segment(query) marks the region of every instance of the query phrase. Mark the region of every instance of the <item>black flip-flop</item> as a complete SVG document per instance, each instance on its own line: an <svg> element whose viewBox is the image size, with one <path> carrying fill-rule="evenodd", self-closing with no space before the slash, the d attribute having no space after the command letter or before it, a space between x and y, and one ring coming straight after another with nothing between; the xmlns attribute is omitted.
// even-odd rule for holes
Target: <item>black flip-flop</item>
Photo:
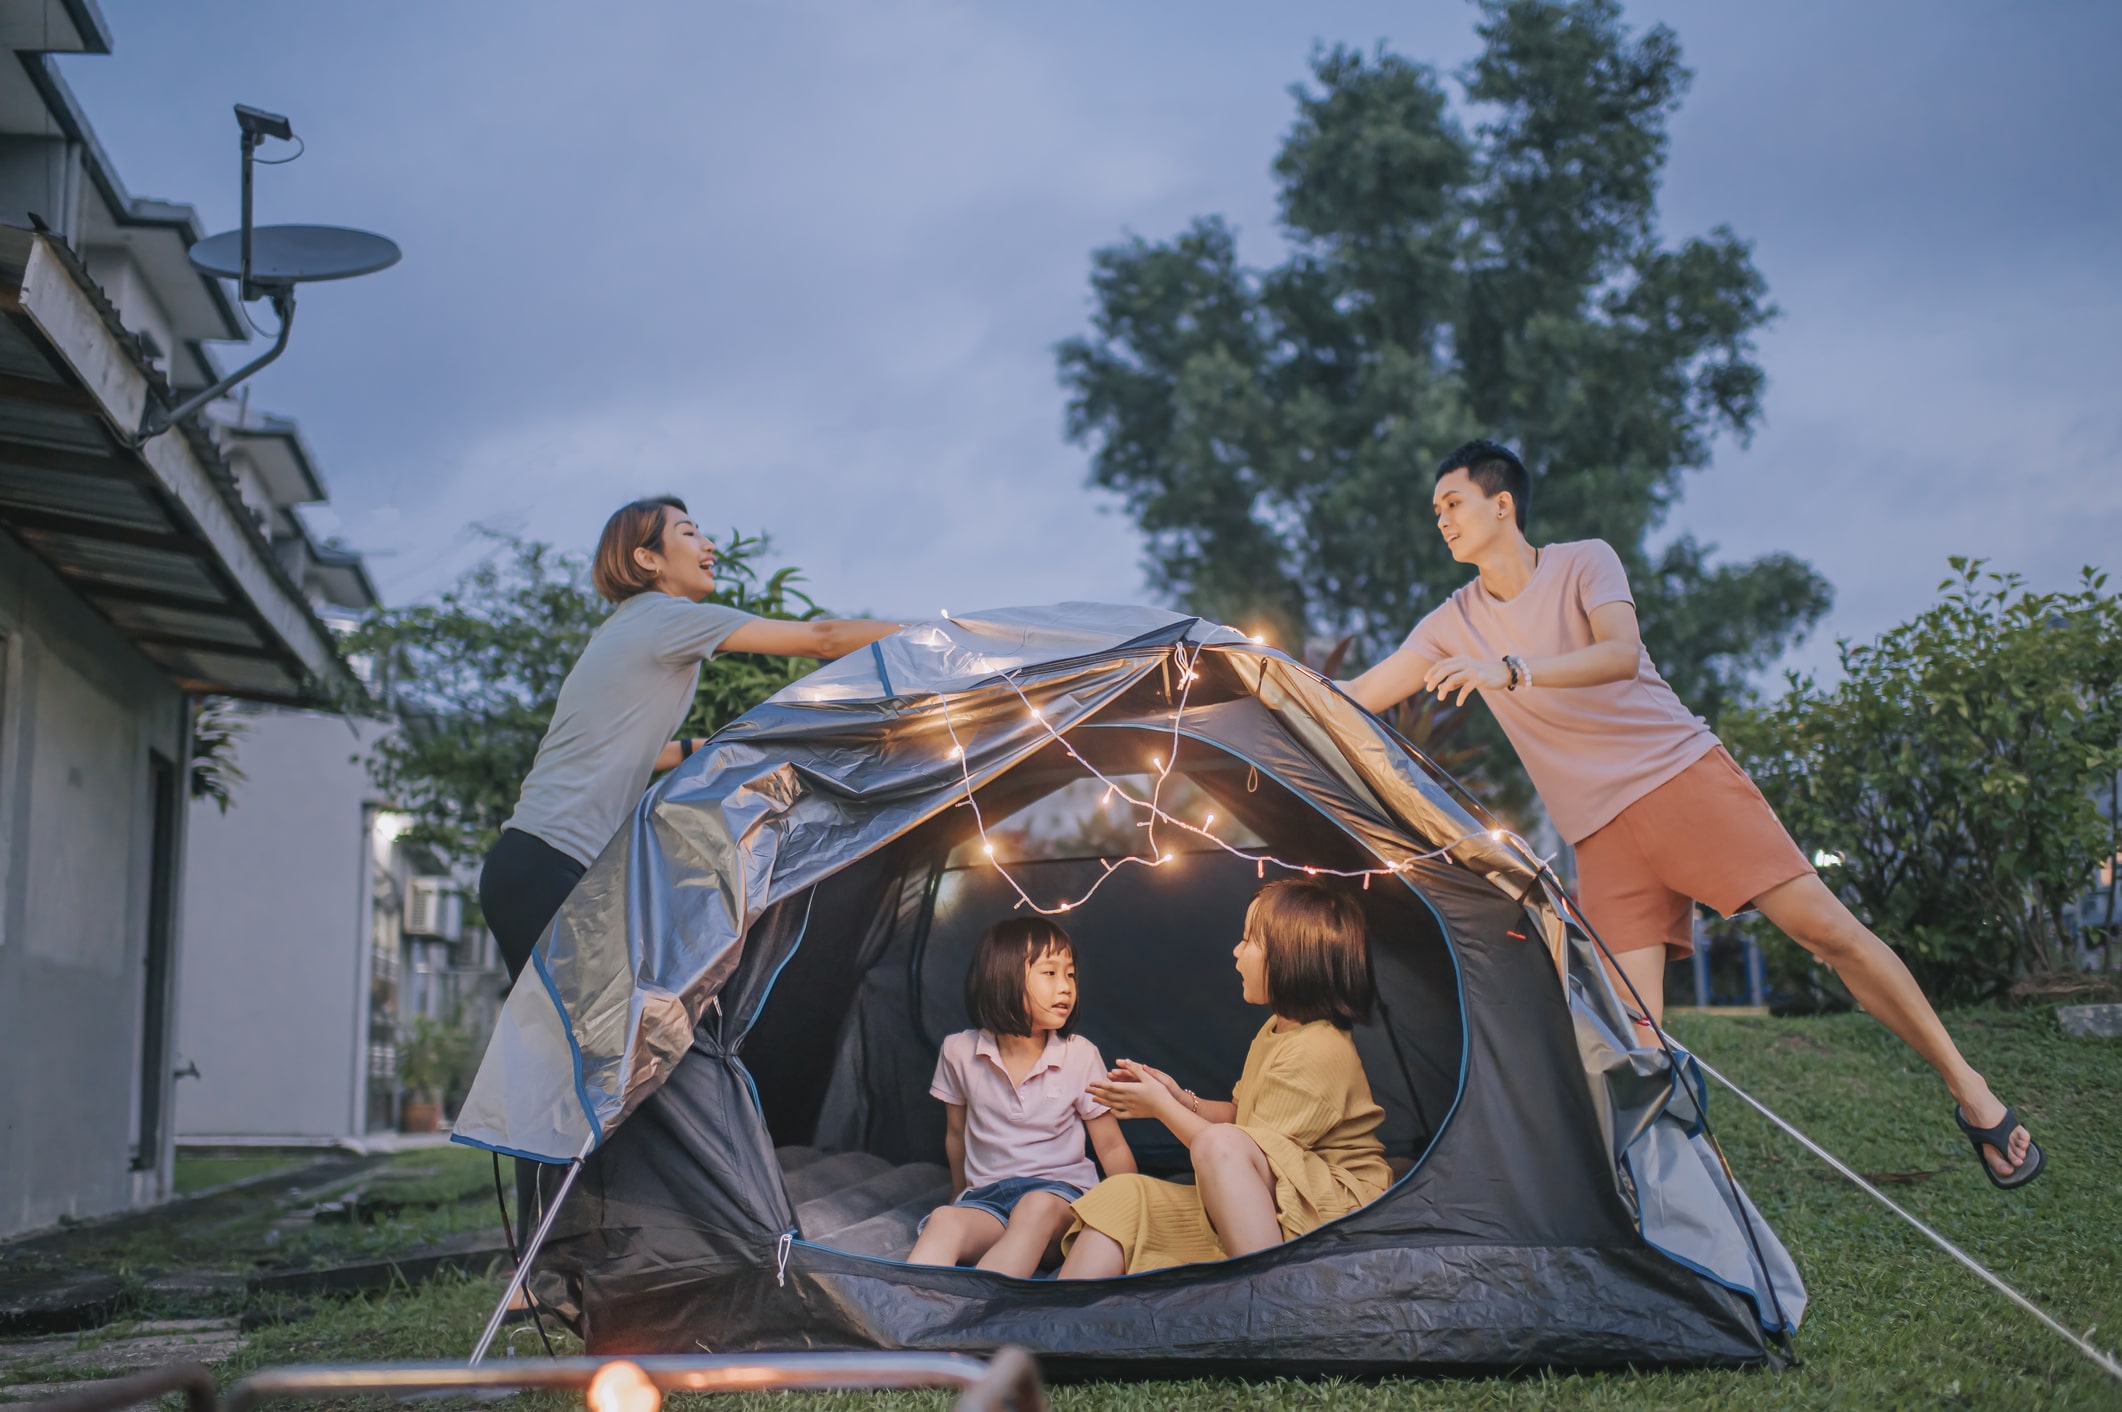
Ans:
<svg viewBox="0 0 2122 1412"><path fill-rule="evenodd" d="M1956 1105L1954 1112L1955 1120L1971 1142L1981 1169L1992 1185L2003 1190L2016 1189L2034 1180L2045 1168L2045 1155L2039 1145L2030 1138L2026 1156L2019 1166L2007 1176L2000 1176L1985 1154L1984 1146L1992 1148L2001 1156L2009 1160L2011 1134L2023 1124L2009 1106L1998 1123L1988 1128L1976 1128Z"/></svg>

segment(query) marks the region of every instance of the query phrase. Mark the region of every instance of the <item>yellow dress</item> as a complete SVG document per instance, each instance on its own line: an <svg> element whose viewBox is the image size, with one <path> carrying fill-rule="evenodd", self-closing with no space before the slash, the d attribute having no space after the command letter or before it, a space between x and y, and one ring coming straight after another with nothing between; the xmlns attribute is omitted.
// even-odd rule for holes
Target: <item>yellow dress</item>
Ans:
<svg viewBox="0 0 2122 1412"><path fill-rule="evenodd" d="M1253 1039L1234 1096L1237 1124L1259 1145L1275 1175L1275 1207L1286 1240L1377 1199L1391 1182L1391 1174L1376 1132L1384 1114L1372 1097L1362 1063L1350 1036L1327 1020L1315 1021L1277 1033L1272 1018ZM1094 1228L1122 1245L1129 1273L1227 1258L1194 1187L1132 1173L1107 1178L1074 1203L1077 1220L1067 1243L1084 1227Z"/></svg>

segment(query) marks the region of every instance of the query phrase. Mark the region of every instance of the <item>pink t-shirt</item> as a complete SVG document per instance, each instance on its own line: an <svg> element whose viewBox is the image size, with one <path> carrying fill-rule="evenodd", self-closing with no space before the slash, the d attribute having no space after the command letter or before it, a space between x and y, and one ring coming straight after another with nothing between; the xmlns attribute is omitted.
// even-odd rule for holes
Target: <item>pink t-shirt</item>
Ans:
<svg viewBox="0 0 2122 1412"><path fill-rule="evenodd" d="M1719 744L1705 722L1688 710L1658 673L1645 649L1633 678L1593 687L1561 688L1542 685L1481 693L1508 735L1560 835L1573 845L1597 831L1632 803L1679 775ZM1634 602L1623 565L1610 545L1597 539L1546 545L1527 585L1508 601L1493 596L1476 578L1417 623L1404 648L1429 661L1460 655L1492 661L1513 653L1530 662L1593 645L1590 611L1611 602Z"/></svg>
<svg viewBox="0 0 2122 1412"><path fill-rule="evenodd" d="M1110 1111L1087 1094L1087 1084L1109 1072L1095 1044L1080 1035L1051 1035L1041 1057L1021 1084L1010 1083L994 1036L983 1030L967 1030L950 1035L943 1042L930 1092L937 1100L965 1106L965 1179L969 1190L1010 1178L1043 1178L1087 1190L1098 1181L1096 1166L1086 1154L1084 1121Z"/></svg>

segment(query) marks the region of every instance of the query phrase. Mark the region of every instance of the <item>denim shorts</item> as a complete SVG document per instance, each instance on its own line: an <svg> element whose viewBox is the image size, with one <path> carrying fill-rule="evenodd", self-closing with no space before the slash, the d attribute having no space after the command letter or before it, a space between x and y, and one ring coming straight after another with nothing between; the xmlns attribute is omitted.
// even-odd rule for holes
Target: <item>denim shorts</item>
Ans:
<svg viewBox="0 0 2122 1412"><path fill-rule="evenodd" d="M1083 1196L1083 1190L1058 1180L1025 1177L1006 1179L976 1188L969 1188L955 1199L953 1205L977 1209L994 1216L1006 1226L1014 1209L1024 1197L1035 1192L1051 1192L1071 1202Z"/></svg>

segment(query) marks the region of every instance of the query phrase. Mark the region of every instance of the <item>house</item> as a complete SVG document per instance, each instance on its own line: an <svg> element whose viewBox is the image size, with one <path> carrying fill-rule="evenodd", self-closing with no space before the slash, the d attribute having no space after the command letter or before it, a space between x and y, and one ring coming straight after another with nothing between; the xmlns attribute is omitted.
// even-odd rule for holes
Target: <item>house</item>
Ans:
<svg viewBox="0 0 2122 1412"><path fill-rule="evenodd" d="M399 1124L396 1039L416 1015L489 1029L507 978L485 928L467 927L452 882L401 842L407 820L380 797L367 772L366 755L393 725L319 710L252 705L237 716L236 759L243 775L226 810L206 798L191 803L184 895L185 973L178 1000L177 1140L198 1147L362 1142ZM240 491L318 615L336 627L348 626L378 600L358 555L314 540L296 508L326 500L324 480L293 422L238 413L219 432Z"/></svg>
<svg viewBox="0 0 2122 1412"><path fill-rule="evenodd" d="M128 193L51 58L55 53L108 53L110 37L90 0L33 0L0 9L0 274L0 1075L0 1234L156 1201L171 1192L174 1004L187 962L182 919L195 701L210 694L311 709L360 695L328 629L244 496L222 443L195 424L134 444L144 411L216 380L212 344L246 336L227 288L189 267L187 248L205 233L191 208Z"/></svg>

